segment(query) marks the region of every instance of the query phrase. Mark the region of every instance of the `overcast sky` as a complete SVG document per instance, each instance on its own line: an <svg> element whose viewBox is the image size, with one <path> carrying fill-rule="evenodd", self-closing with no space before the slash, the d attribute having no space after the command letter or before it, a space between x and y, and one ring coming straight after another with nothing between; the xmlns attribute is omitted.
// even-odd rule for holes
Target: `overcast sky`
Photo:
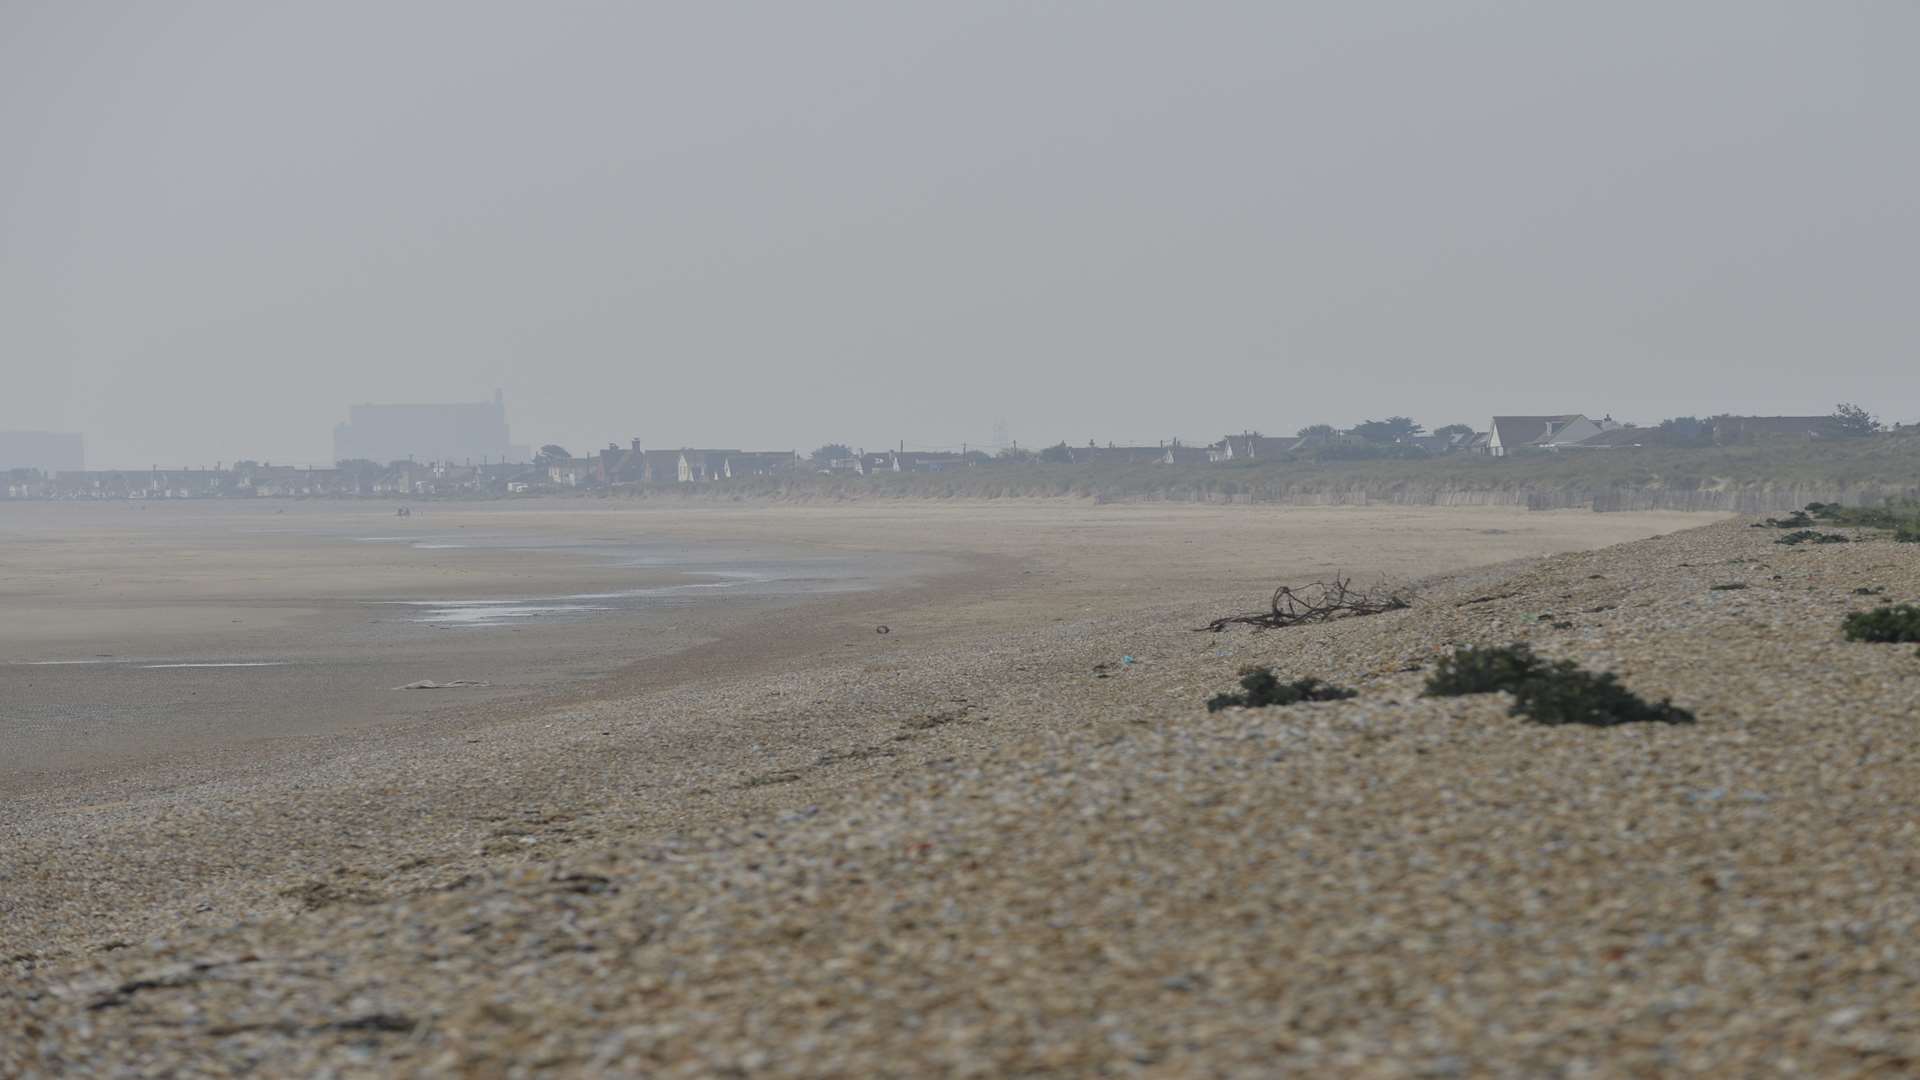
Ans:
<svg viewBox="0 0 1920 1080"><path fill-rule="evenodd" d="M110 3L0 2L0 426L85 431L90 465L326 460L349 403L483 399L503 388L516 442L810 449L823 441L937 447L991 442L998 419L1020 443L1160 441L1407 412L1431 426L1507 412L1586 412L1644 421L1690 412L1821 412L1856 399L1888 419L1920 419L1920 3L1887 2L1325 3L586 4L513 2Z"/></svg>

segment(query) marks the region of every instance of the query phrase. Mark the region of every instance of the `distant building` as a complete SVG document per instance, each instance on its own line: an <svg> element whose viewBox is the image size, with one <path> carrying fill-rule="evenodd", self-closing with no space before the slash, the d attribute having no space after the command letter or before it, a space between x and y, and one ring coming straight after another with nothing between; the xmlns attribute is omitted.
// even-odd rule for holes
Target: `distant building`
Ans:
<svg viewBox="0 0 1920 1080"><path fill-rule="evenodd" d="M52 481L41 470L25 467L0 470L0 497L16 499L49 497L54 491Z"/></svg>
<svg viewBox="0 0 1920 1080"><path fill-rule="evenodd" d="M647 456L643 450L639 438L631 440L631 448L622 448L616 443L609 443L608 447L599 452L599 482L606 485L642 483L648 480Z"/></svg>
<svg viewBox="0 0 1920 1080"><path fill-rule="evenodd" d="M776 475L794 470L798 466L799 458L794 451L766 451L762 452L742 452L729 454L722 465L723 475L728 478Z"/></svg>
<svg viewBox="0 0 1920 1080"><path fill-rule="evenodd" d="M1567 445L1562 449L1605 449L1659 447L1686 447L1699 445L1694 440L1678 432L1658 427L1641 427L1633 425L1619 425L1607 429L1592 437L1578 443Z"/></svg>
<svg viewBox="0 0 1920 1080"><path fill-rule="evenodd" d="M1847 430L1832 415L1824 416L1724 416L1712 420L1713 441L1718 445L1730 445L1750 442L1761 439L1787 439L1814 440L1846 438L1856 433Z"/></svg>
<svg viewBox="0 0 1920 1080"><path fill-rule="evenodd" d="M1553 416L1496 416L1492 418L1487 453L1493 456L1505 456L1517 450L1532 449L1551 449L1578 444L1602 433L1601 425L1581 414L1564 414Z"/></svg>
<svg viewBox="0 0 1920 1080"><path fill-rule="evenodd" d="M548 479L554 484L569 487L592 486L597 482L601 471L599 458L578 458L550 463L548 467Z"/></svg>
<svg viewBox="0 0 1920 1080"><path fill-rule="evenodd" d="M725 478L727 457L742 454L738 449L688 449L680 450L677 461L677 481L683 483L695 483L712 481Z"/></svg>
<svg viewBox="0 0 1920 1080"><path fill-rule="evenodd" d="M1251 433L1238 436L1229 436L1207 448L1212 462L1282 460L1293 451L1307 447L1307 440L1300 437L1269 437Z"/></svg>
<svg viewBox="0 0 1920 1080"><path fill-rule="evenodd" d="M530 460L527 449L511 445L502 395L497 391L492 402L441 404L363 404L350 407L349 421L334 428L334 460L339 461L362 459L384 464L401 460L489 463Z"/></svg>
<svg viewBox="0 0 1920 1080"><path fill-rule="evenodd" d="M59 471L84 469L83 435L76 433L37 431L0 431L0 472L15 469L37 469L50 474Z"/></svg>

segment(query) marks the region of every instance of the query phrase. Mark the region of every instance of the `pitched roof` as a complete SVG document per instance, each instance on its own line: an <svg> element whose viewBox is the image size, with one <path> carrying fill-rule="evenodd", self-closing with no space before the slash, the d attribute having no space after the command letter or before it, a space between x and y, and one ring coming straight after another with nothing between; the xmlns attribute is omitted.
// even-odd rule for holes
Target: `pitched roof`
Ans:
<svg viewBox="0 0 1920 1080"><path fill-rule="evenodd" d="M1302 446L1307 440L1300 437L1272 437L1259 435L1226 436L1221 443L1236 458L1248 458L1256 460L1278 458Z"/></svg>
<svg viewBox="0 0 1920 1080"><path fill-rule="evenodd" d="M1683 441L1670 432L1656 427L1638 427L1629 425L1608 429L1572 445L1580 447L1593 448L1678 445Z"/></svg>
<svg viewBox="0 0 1920 1080"><path fill-rule="evenodd" d="M1503 447L1533 445L1546 441L1558 431L1574 421L1584 419L1583 414L1564 414L1551 416L1496 416L1492 418L1492 432Z"/></svg>

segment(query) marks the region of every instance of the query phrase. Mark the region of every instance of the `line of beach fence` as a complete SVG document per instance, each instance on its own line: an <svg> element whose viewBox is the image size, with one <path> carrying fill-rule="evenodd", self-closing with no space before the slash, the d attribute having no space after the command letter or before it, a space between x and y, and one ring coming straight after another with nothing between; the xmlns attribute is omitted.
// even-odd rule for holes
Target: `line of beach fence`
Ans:
<svg viewBox="0 0 1920 1080"><path fill-rule="evenodd" d="M1866 485L1755 485L1714 489L1623 488L1594 491L1576 488L1429 488L1416 486L1379 489L1362 486L1312 490L1247 493L1167 493L1164 501L1190 501L1311 507L1389 505L1445 507L1523 507L1530 510L1588 510L1601 513L1643 511L1724 512L1749 514L1787 512L1817 502L1854 506L1876 506L1891 498L1920 498L1920 486ZM1098 502L1153 501L1153 496L1112 498L1095 494Z"/></svg>

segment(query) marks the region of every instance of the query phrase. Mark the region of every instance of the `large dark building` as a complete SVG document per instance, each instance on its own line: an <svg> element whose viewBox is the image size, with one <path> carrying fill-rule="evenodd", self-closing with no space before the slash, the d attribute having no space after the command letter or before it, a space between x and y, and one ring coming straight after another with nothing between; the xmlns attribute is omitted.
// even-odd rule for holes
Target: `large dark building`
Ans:
<svg viewBox="0 0 1920 1080"><path fill-rule="evenodd" d="M49 474L62 470L78 470L84 468L83 436L78 433L35 431L0 431L0 471L21 468L39 469Z"/></svg>
<svg viewBox="0 0 1920 1080"><path fill-rule="evenodd" d="M440 404L366 404L351 406L347 423L336 426L334 433L334 460L366 459L383 464L410 459L420 462L492 463L529 460L527 448L511 446L502 395L497 391L492 402Z"/></svg>

